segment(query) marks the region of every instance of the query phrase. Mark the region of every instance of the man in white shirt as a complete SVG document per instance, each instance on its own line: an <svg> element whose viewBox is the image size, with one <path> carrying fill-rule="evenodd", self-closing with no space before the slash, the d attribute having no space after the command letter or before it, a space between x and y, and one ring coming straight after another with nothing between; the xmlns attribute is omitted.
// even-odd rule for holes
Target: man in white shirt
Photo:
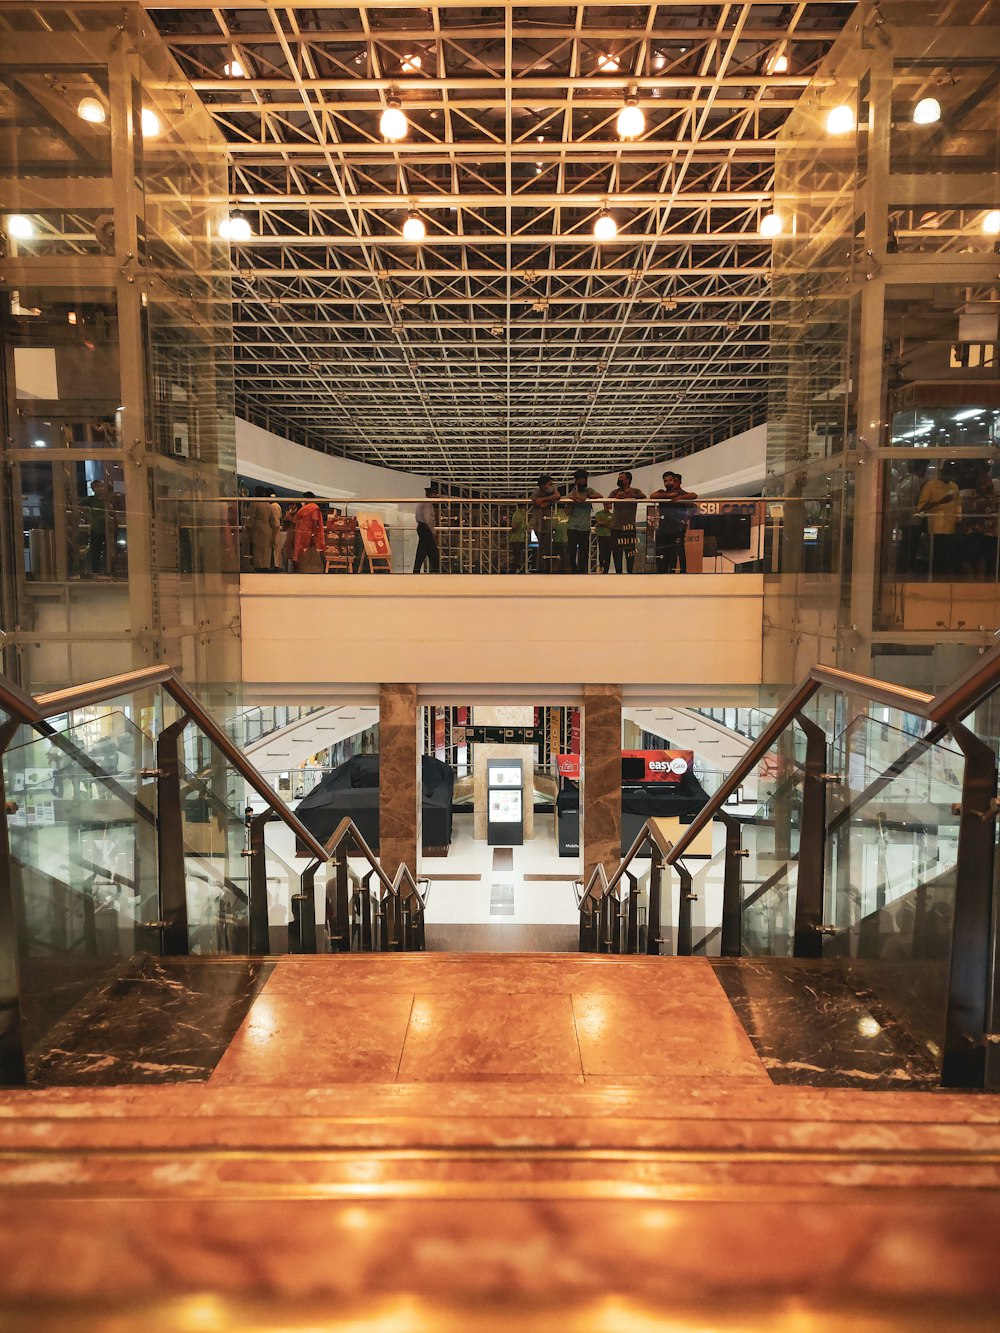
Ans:
<svg viewBox="0 0 1000 1333"><path fill-rule="evenodd" d="M439 572L440 565L436 526L436 506L428 499L417 504L415 513L418 536L418 541L412 573L419 573L426 560L431 572ZM429 497L438 495L438 487L434 482L425 488L425 495Z"/></svg>

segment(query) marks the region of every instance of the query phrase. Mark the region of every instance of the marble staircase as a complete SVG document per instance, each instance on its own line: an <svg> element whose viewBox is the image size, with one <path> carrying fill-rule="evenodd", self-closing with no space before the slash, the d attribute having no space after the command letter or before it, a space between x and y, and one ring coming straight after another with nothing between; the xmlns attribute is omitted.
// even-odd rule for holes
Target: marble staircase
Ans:
<svg viewBox="0 0 1000 1333"><path fill-rule="evenodd" d="M377 1333L431 1330L774 1330L995 1328L1000 1299L1000 1106L995 1096L916 1091L868 1091L775 1084L705 960L470 955L279 959L209 1080L160 1086L54 1087L0 1093L0 1327L48 1330L372 1330Z"/></svg>

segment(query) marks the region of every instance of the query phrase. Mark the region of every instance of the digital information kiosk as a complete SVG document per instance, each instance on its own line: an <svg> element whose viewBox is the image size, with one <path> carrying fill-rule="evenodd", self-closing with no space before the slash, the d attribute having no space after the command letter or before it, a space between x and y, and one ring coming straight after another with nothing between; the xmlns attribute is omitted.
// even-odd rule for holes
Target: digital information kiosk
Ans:
<svg viewBox="0 0 1000 1333"><path fill-rule="evenodd" d="M511 846L523 844L523 767L521 759L492 759L487 761L488 799L488 846Z"/></svg>

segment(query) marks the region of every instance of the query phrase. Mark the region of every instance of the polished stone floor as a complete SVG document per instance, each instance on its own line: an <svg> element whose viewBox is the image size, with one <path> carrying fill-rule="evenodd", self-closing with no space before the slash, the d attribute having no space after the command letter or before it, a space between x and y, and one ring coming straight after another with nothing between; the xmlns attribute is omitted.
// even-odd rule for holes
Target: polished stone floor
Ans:
<svg viewBox="0 0 1000 1333"><path fill-rule="evenodd" d="M107 1086L134 1083L161 1083L208 1078L270 973L272 963L255 959L152 958L144 955L111 971L28 1054L29 1077L34 1085Z"/></svg>
<svg viewBox="0 0 1000 1333"><path fill-rule="evenodd" d="M710 966L703 959L599 958L582 956L425 954L421 955L280 960L215 1071L212 1081L314 1086L326 1082L403 1082L491 1080L633 1081L667 1077L768 1077Z"/></svg>

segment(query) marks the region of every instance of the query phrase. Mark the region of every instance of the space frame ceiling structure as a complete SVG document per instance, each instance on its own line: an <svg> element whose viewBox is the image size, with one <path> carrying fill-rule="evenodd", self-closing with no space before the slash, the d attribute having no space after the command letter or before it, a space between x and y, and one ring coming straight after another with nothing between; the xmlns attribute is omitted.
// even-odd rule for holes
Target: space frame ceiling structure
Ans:
<svg viewBox="0 0 1000 1333"><path fill-rule="evenodd" d="M258 3L233 9L147 5L157 26L224 134L231 159L231 211L250 222L252 238L234 246L237 398L243 416L312 447L498 494L521 494L542 471L564 478L579 463L596 473L681 456L762 419L766 398L770 244L757 233L771 199L775 136L855 7L852 0L703 4L434 6ZM642 107L646 128L632 141L618 138L615 119L627 99ZM380 113L397 100L410 124L405 139L389 143L380 132ZM592 227L604 211L618 223L614 240L596 243ZM427 239L415 244L401 234L410 213L424 221Z"/></svg>

